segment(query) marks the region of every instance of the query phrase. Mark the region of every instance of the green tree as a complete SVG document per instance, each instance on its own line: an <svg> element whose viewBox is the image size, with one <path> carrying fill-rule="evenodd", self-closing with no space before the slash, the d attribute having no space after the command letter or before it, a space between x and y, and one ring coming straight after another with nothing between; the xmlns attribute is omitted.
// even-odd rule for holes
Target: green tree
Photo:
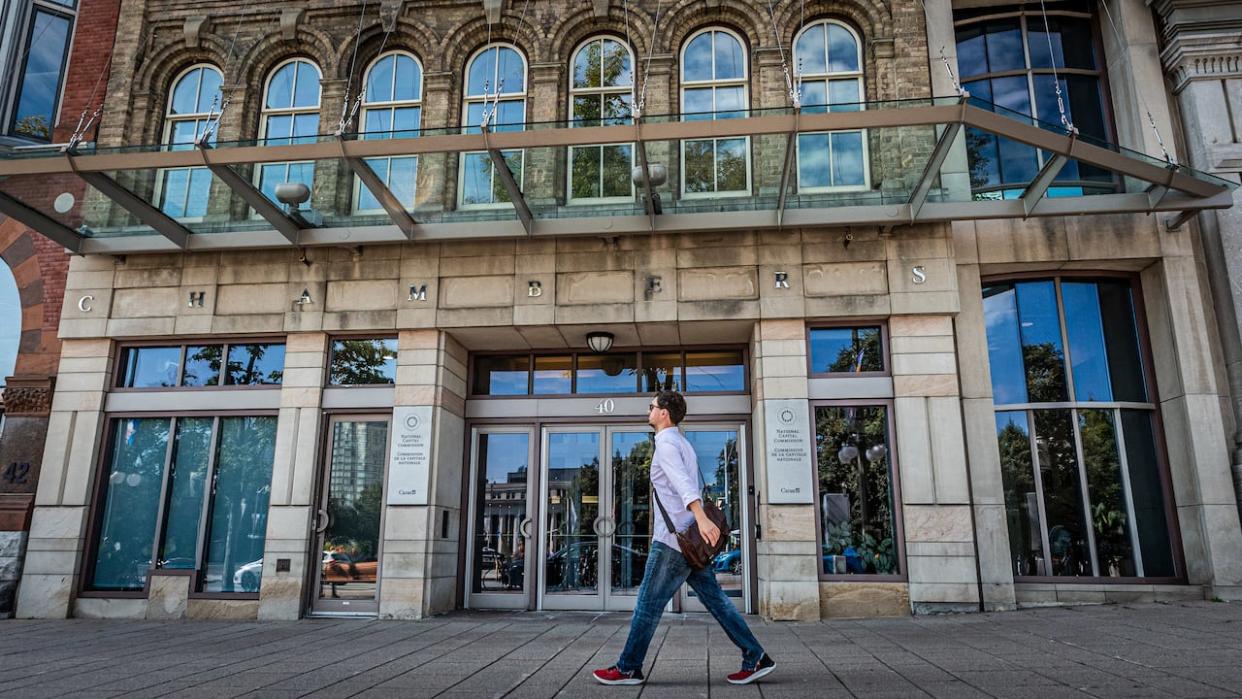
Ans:
<svg viewBox="0 0 1242 699"><path fill-rule="evenodd" d="M331 373L331 383L339 385L379 384L390 384L395 382L393 372L395 368L396 350L383 340L357 339L337 341L333 351Z"/></svg>

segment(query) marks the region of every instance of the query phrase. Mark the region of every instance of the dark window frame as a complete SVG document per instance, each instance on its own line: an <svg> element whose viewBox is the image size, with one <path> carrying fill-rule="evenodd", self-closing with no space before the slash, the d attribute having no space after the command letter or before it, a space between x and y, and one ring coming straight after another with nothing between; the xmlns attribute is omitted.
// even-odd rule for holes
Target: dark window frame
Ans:
<svg viewBox="0 0 1242 699"><path fill-rule="evenodd" d="M1060 286L1062 281L1085 282L1126 282L1130 286L1142 372L1148 395L1148 408L1135 408L1149 412L1152 422L1153 444L1175 574L1171 576L1118 577L1100 576L1014 575L1015 583L1128 585L1143 584L1188 584L1188 575L1171 471L1171 467L1158 387L1142 282L1140 273L1109 270L1071 270L1050 273L1046 271L1020 272L983 276L980 283L981 288L998 284L1054 280L1058 302L1058 318L1064 327L1064 309ZM1034 411L1064 407L1076 418L1080 410L1100 409L1101 402L1067 401L1063 403L1029 403L993 405L992 415L1003 412L1026 412L1029 423ZM1073 383L1072 356L1067 349L1065 358L1067 387ZM1039 504L1042 523L1044 505L1042 500ZM1077 466L1081 472L1086 466L1080 462ZM1032 459L1033 468L1038 469L1037 463ZM1099 562L1092 560L1093 569ZM996 439L993 427L991 439ZM1048 407L1020 407L1041 405ZM1028 429L1033 430L1033 422Z"/></svg>
<svg viewBox="0 0 1242 699"><path fill-rule="evenodd" d="M808 323L805 331L807 379L838 379L888 377L892 377L890 337L887 319L869 319L863 318L837 321L818 321ZM881 355L883 366L882 371L852 372L814 372L811 346L813 331L821 329L839 329L843 328L858 329L878 327L880 331Z"/></svg>
<svg viewBox="0 0 1242 699"><path fill-rule="evenodd" d="M238 417L271 417L279 420L279 410L238 410L234 411L184 411L161 413L127 411L104 413L104 430L94 468L95 476L90 495L84 545L78 552L78 578L75 596L82 598L145 599L149 597L152 578L158 576L186 576L194 578L189 584L189 599L259 600L259 592L205 592L201 590L206 570L210 511L214 499L213 486L218 460L220 426L223 418ZM116 424L125 419L168 419L169 435L161 477L161 488L152 545L152 552L142 589L107 589L93 586L94 565L98 554L107 490L106 483L116 436ZM166 531L171 478L171 463L174 453L177 421L183 418L209 418L213 420L208 469L204 483L203 503L200 515L195 565L194 570L161 568L158 559Z"/></svg>
<svg viewBox="0 0 1242 699"><path fill-rule="evenodd" d="M115 359L108 391L119 393L130 393L180 391L204 391L279 390L283 385L283 376L281 383L263 384L229 384L224 381L227 364L228 351L231 346L257 344L285 345L287 350L287 338L283 336L273 337L208 338L199 339L153 340L131 341L119 343L116 349ZM127 350L146 348L180 347L180 356L176 384L172 386L137 387L127 387L123 385L126 364L123 359ZM221 346L221 359L220 378L216 385L208 386L183 386L187 347L217 345Z"/></svg>
<svg viewBox="0 0 1242 699"><path fill-rule="evenodd" d="M1053 77L1054 71L1051 67L1034 67L1030 65L1029 37L1030 17L1042 23L1044 14L1039 8L1027 5L1006 5L972 11L958 11L954 13L953 25L955 36L959 29L998 20L1017 19L1023 48L1023 68L999 71L988 71L970 75L959 65L959 79L962 84L978 81L1010 77L1025 77L1029 94L1032 98L1032 112L1039 111L1034 96L1034 75ZM1048 8L1046 13L1049 18L1062 17L1088 20L1092 35L1092 49L1096 66L1093 70L1060 66L1055 69L1056 75L1095 77L1098 86L1103 139L1111 143L1118 134L1107 67L1107 57L1102 37L1102 25L1097 13L1089 9L1085 11L1074 6L1070 8L1058 7ZM1111 182L1086 180L1057 180L1051 187L1080 187L1084 189L1119 191L1122 185L1121 178L1114 173ZM990 198L994 195L1002 197L1006 191L1022 191L1030 182L999 183L971 189L972 197ZM1059 123L1059 114L1031 116L1040 123ZM1043 164L1041 151L1035 149L1037 166Z"/></svg>
<svg viewBox="0 0 1242 699"><path fill-rule="evenodd" d="M885 410L887 431L886 444L888 449L889 473L893 502L894 529L893 536L898 568L898 574L830 574L823 571L823 519L821 501L818 455L818 448L813 448L812 474L815 497L814 503L816 530L816 567L818 578L821 582L843 583L854 582L862 583L875 582L908 583L907 556L899 462L894 420L895 416L895 398L882 399L841 399L809 401L810 431L813 440L817 440L816 413L818 408L881 407Z"/></svg>
<svg viewBox="0 0 1242 699"><path fill-rule="evenodd" d="M5 103L3 129L4 135L28 140L38 143L50 143L55 141L55 134L64 100L70 58L78 26L79 2L68 4L54 0L32 0L17 19L14 35L22 36L20 43L14 43L15 54L9 73L12 85L3 97ZM16 131L17 111L26 82L28 62L34 39L35 20L40 12L67 20L69 25L49 117L47 139Z"/></svg>
<svg viewBox="0 0 1242 699"><path fill-rule="evenodd" d="M361 335L332 335L327 338L326 349L326 359L322 381L323 389L330 389L381 388L395 386L400 364L400 343L399 336L395 334L365 334ZM332 383L332 364L335 353L335 343L343 341L357 341L360 340L378 341L383 340L392 340L397 343L396 350L397 354L396 359L397 363L394 367L394 374L392 383L342 384Z"/></svg>
<svg viewBox="0 0 1242 699"><path fill-rule="evenodd" d="M751 371L749 349L745 345L732 344L727 345L691 346L675 346L643 348L614 347L602 356L614 353L632 353L637 354L636 391L632 393L578 393L579 356L590 356L595 354L586 349L565 348L560 350L507 351L470 352L467 374L467 400L488 400L550 398L618 398L651 395L643 386L644 355L681 353L680 380L683 394L697 396L734 395L745 395L750 393ZM722 352L738 352L741 358L742 378L742 389L738 391L685 391L687 374L686 365L686 354L715 351ZM520 394L498 395L475 393L474 388L477 375L477 359L481 357L498 357L528 357L528 376L526 393ZM570 393L546 393L534 394L533 389L535 358L547 356L570 356L572 363Z"/></svg>

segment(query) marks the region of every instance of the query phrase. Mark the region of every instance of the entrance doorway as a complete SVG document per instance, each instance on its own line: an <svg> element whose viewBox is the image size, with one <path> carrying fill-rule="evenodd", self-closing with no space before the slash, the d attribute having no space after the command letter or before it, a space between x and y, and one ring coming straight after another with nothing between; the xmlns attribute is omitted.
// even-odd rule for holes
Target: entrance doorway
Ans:
<svg viewBox="0 0 1242 699"><path fill-rule="evenodd" d="M649 553L655 512L650 492L649 471L654 444L652 428L639 424L579 425L546 424L541 426L477 426L471 432L470 514L467 607L609 611L632 611ZM750 557L749 514L745 499L748 487L744 425L698 423L681 426L697 454L706 494L727 514L729 543L714 564L718 581L740 609L747 610ZM674 607L693 612L704 610L688 587L673 602Z"/></svg>
<svg viewBox="0 0 1242 699"><path fill-rule="evenodd" d="M316 545L312 552L315 563L312 614L375 615L378 611L379 562L381 556L385 469L388 459L390 416L331 416L329 420L324 473L316 519Z"/></svg>

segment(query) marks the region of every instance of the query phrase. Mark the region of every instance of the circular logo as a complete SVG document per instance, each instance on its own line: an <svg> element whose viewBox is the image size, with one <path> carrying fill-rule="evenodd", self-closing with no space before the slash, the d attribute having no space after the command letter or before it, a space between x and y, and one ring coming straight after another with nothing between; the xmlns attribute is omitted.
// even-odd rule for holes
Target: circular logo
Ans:
<svg viewBox="0 0 1242 699"><path fill-rule="evenodd" d="M417 429L421 423L420 418L416 415L409 415L405 420L405 425L408 429L413 430Z"/></svg>
<svg viewBox="0 0 1242 699"><path fill-rule="evenodd" d="M788 409L783 409L779 414L779 418L782 423L787 424L791 424L794 419L794 414L792 410Z"/></svg>

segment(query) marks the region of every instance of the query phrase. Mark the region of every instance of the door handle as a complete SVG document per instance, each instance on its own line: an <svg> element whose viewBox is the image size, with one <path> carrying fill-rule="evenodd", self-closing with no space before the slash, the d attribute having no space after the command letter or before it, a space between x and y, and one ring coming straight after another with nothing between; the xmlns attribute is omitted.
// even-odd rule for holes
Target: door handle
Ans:
<svg viewBox="0 0 1242 699"><path fill-rule="evenodd" d="M530 529L533 522L531 518L525 518L519 525L519 531L522 536L527 538L531 537Z"/></svg>
<svg viewBox="0 0 1242 699"><path fill-rule="evenodd" d="M316 521L315 532L321 534L325 532L330 522L330 515L325 509L318 509L316 515Z"/></svg>
<svg viewBox="0 0 1242 699"><path fill-rule="evenodd" d="M609 517L601 515L602 516L597 517L593 524L593 529L598 536L603 536L607 537L612 536L616 529L615 522ZM608 528L605 530L601 530L601 523Z"/></svg>
<svg viewBox="0 0 1242 699"><path fill-rule="evenodd" d="M608 520L605 516L601 515L597 516L593 522L592 528L594 533L598 536L607 536L600 529L601 522Z"/></svg>

